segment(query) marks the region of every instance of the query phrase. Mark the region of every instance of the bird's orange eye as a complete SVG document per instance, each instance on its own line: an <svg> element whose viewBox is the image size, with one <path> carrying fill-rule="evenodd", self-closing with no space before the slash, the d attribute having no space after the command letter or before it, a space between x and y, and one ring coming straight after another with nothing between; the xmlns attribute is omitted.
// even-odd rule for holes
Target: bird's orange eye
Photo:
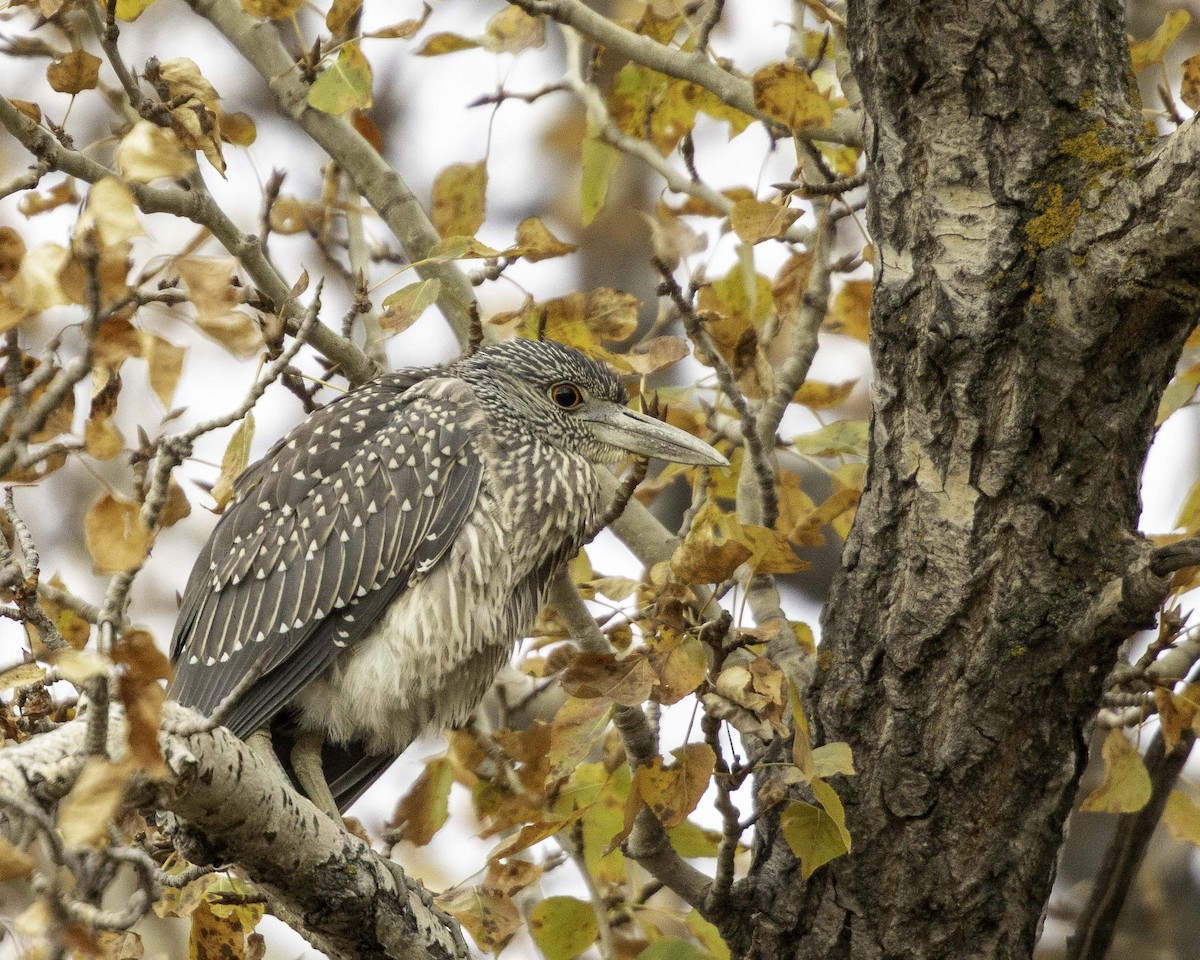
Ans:
<svg viewBox="0 0 1200 960"><path fill-rule="evenodd" d="M556 404L565 409L572 409L579 406L583 401L582 393L578 387L570 383L562 382L551 387L549 393L551 398Z"/></svg>

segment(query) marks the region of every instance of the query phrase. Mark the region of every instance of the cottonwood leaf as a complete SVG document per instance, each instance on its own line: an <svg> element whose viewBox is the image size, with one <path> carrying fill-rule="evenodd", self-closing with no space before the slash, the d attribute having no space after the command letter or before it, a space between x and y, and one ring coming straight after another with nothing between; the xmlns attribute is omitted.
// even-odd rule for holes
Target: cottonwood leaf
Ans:
<svg viewBox="0 0 1200 960"><path fill-rule="evenodd" d="M354 110L368 109L372 104L372 68L357 42L350 42L342 46L335 61L318 77L309 90L307 98L309 105L322 112L338 115Z"/></svg>
<svg viewBox="0 0 1200 960"><path fill-rule="evenodd" d="M870 313L872 282L867 280L852 280L845 282L835 297L826 324L831 332L844 334L865 343L869 341L870 323Z"/></svg>
<svg viewBox="0 0 1200 960"><path fill-rule="evenodd" d="M136 20L156 0L117 0L115 7L115 15L118 20L129 22Z"/></svg>
<svg viewBox="0 0 1200 960"><path fill-rule="evenodd" d="M212 904L205 900L199 902L191 915L191 923L189 935L189 960L245 960L245 938L241 923L234 917L217 915Z"/></svg>
<svg viewBox="0 0 1200 960"><path fill-rule="evenodd" d="M251 444L255 429L255 420L252 412L248 412L234 433L223 455L220 473L211 493L216 503L216 512L222 512L232 496L234 483L237 478L248 466Z"/></svg>
<svg viewBox="0 0 1200 960"><path fill-rule="evenodd" d="M390 334L402 332L414 323L428 307L435 303L441 292L441 280L437 278L424 279L408 285L389 295L383 300L380 321L381 328Z"/></svg>
<svg viewBox="0 0 1200 960"><path fill-rule="evenodd" d="M326 16L325 20L328 31L335 35L342 31L346 25L361 9L363 5L363 0L334 0Z"/></svg>
<svg viewBox="0 0 1200 960"><path fill-rule="evenodd" d="M821 780L813 780L810 785L820 806L815 806L799 801L791 803L781 815L781 828L785 839L793 853L801 862L802 877L807 880L820 867L838 857L848 853L851 848L851 839L845 824L844 808L835 791Z"/></svg>
<svg viewBox="0 0 1200 960"><path fill-rule="evenodd" d="M752 80L755 105L767 115L792 130L815 126L828 127L832 121L832 107L828 98L818 88L806 71L790 63L777 63L762 68L753 75Z"/></svg>
<svg viewBox="0 0 1200 960"><path fill-rule="evenodd" d="M58 807L57 820L62 839L68 847L100 847L107 843L109 825L118 810L135 767L130 761L116 763L100 757L91 757L86 762L76 782Z"/></svg>
<svg viewBox="0 0 1200 960"><path fill-rule="evenodd" d="M1167 12L1162 23L1150 38L1133 43L1130 48L1130 56L1133 68L1136 72L1154 64L1162 64L1167 50L1190 23L1191 15L1184 9L1174 9Z"/></svg>
<svg viewBox="0 0 1200 960"><path fill-rule="evenodd" d="M626 352L615 356L617 365L627 368L630 372L643 376L657 372L670 366L689 355L690 349L688 342L684 338L671 335L663 335L642 340L633 346Z"/></svg>
<svg viewBox="0 0 1200 960"><path fill-rule="evenodd" d="M672 554L670 567L675 576L686 583L717 583L729 578L739 566L752 556L753 550L736 517L710 500L705 502L695 517L688 533Z"/></svg>
<svg viewBox="0 0 1200 960"><path fill-rule="evenodd" d="M669 830L667 834L672 846L679 855L686 858L708 858L717 857L721 835L719 831L703 828L691 820L685 820Z"/></svg>
<svg viewBox="0 0 1200 960"><path fill-rule="evenodd" d="M1113 728L1106 737L1102 751L1104 770L1102 782L1081 804L1080 809L1091 812L1129 813L1141 810L1149 800L1151 793L1150 776L1140 755L1121 730Z"/></svg>
<svg viewBox="0 0 1200 960"><path fill-rule="evenodd" d="M426 845L447 821L449 792L454 780L454 766L448 757L433 759L427 764L416 782L398 804L389 825L402 838L418 846Z"/></svg>
<svg viewBox="0 0 1200 960"><path fill-rule="evenodd" d="M730 224L737 236L746 243L757 244L769 239L780 238L802 215L804 211L776 203L754 199L747 199L736 202L730 213Z"/></svg>
<svg viewBox="0 0 1200 960"><path fill-rule="evenodd" d="M464 236L472 238L484 222L486 210L486 191L488 182L486 160L473 163L456 163L442 170L435 179L432 189L431 219L442 237Z"/></svg>
<svg viewBox="0 0 1200 960"><path fill-rule="evenodd" d="M1195 846L1200 846L1200 808L1192 800L1179 790L1172 790L1163 813L1163 822L1173 838L1187 842Z"/></svg>
<svg viewBox="0 0 1200 960"><path fill-rule="evenodd" d="M655 683L655 676L644 651L639 650L620 658L610 653L582 652L575 656L560 678L563 688L573 696L583 699L605 698L623 706L637 706L648 699Z"/></svg>
<svg viewBox="0 0 1200 960"><path fill-rule="evenodd" d="M181 375L186 349L148 331L141 331L142 347L142 356L146 364L150 386L164 410L170 410L173 396Z"/></svg>
<svg viewBox="0 0 1200 960"><path fill-rule="evenodd" d="M585 139L582 146L582 175L580 193L582 224L587 227L605 206L610 178L620 156L618 151L592 134Z"/></svg>
<svg viewBox="0 0 1200 960"><path fill-rule="evenodd" d="M369 38L382 39L408 39L415 35L426 22L432 12L432 8L429 3L424 3L421 16L415 19L408 19L364 35Z"/></svg>
<svg viewBox="0 0 1200 960"><path fill-rule="evenodd" d="M141 506L134 502L106 492L90 508L85 518L85 541L93 562L93 569L97 574L122 572L139 566L146 557L153 538L152 532L143 524L140 516Z"/></svg>
<svg viewBox="0 0 1200 960"><path fill-rule="evenodd" d="M303 4L303 0L241 0L242 7L253 16L272 19L282 19L290 17L297 12Z"/></svg>
<svg viewBox="0 0 1200 960"><path fill-rule="evenodd" d="M415 55L428 57L439 56L465 50L475 49L481 46L480 41L447 31L430 35L417 51Z"/></svg>
<svg viewBox="0 0 1200 960"><path fill-rule="evenodd" d="M866 456L868 439L868 423L864 421L838 420L810 433L797 436L793 441L793 446L796 452L807 456L828 457L843 455Z"/></svg>
<svg viewBox="0 0 1200 960"><path fill-rule="evenodd" d="M598 932L598 923L595 911L590 904L568 896L553 896L545 899L536 904L530 912L529 927L534 940L547 960L571 960L585 950L594 942Z"/></svg>
<svg viewBox="0 0 1200 960"><path fill-rule="evenodd" d="M116 164L124 179L137 183L148 183L163 177L175 179L186 177L197 169L194 153L186 149L175 131L141 119L125 136L116 150Z"/></svg>
<svg viewBox="0 0 1200 960"><path fill-rule="evenodd" d="M542 877L544 870L543 865L520 859L490 860L482 887L487 893L510 897L536 882Z"/></svg>
<svg viewBox="0 0 1200 960"><path fill-rule="evenodd" d="M487 892L478 886L444 893L436 898L438 905L462 924L481 949L493 953L499 953L521 926L521 916L515 904L509 897Z"/></svg>
<svg viewBox="0 0 1200 960"><path fill-rule="evenodd" d="M97 86L99 69L101 62L100 58L84 50L73 50L50 64L46 72L47 80L53 90L74 95Z"/></svg>
<svg viewBox="0 0 1200 960"><path fill-rule="evenodd" d="M1195 54L1184 61L1182 65L1182 76L1180 90L1180 99L1190 108L1194 111L1200 111L1200 54Z"/></svg>
<svg viewBox="0 0 1200 960"><path fill-rule="evenodd" d="M829 383L817 381L805 381L793 396L793 401L816 411L829 409L840 405L846 401L858 383L857 378L836 383Z"/></svg>
<svg viewBox="0 0 1200 960"><path fill-rule="evenodd" d="M672 936L665 936L653 942L637 956L634 960L712 960L700 947L681 938Z"/></svg>
<svg viewBox="0 0 1200 960"><path fill-rule="evenodd" d="M492 52L516 53L526 49L540 47L544 44L544 25L541 17L532 17L516 6L510 6L491 17L486 27L482 45Z"/></svg>
<svg viewBox="0 0 1200 960"><path fill-rule="evenodd" d="M553 781L569 776L587 757L598 740L602 737L612 715L613 706L602 698L583 699L569 697L558 710L551 725L548 780Z"/></svg>
<svg viewBox="0 0 1200 960"><path fill-rule="evenodd" d="M688 929L705 948L711 956L712 960L730 960L731 956L730 949L723 939L717 927L702 916L698 910L693 909L688 914L684 922Z"/></svg>
<svg viewBox="0 0 1200 960"><path fill-rule="evenodd" d="M1200 386L1200 364L1196 364L1176 375L1161 395L1155 426L1159 426L1175 412L1191 402Z"/></svg>
<svg viewBox="0 0 1200 960"><path fill-rule="evenodd" d="M577 246L560 241L538 217L528 217L519 224L516 231L516 246L505 253L510 256L518 256L530 262L535 262L568 254L577 250ZM519 12L518 8L510 8Z"/></svg>
<svg viewBox="0 0 1200 960"><path fill-rule="evenodd" d="M664 767L662 757L656 757L648 764L641 765L634 774L633 789L664 827L668 829L682 823L695 808L708 787L715 768L715 755L707 743L687 744L671 752L677 761L669 767Z"/></svg>

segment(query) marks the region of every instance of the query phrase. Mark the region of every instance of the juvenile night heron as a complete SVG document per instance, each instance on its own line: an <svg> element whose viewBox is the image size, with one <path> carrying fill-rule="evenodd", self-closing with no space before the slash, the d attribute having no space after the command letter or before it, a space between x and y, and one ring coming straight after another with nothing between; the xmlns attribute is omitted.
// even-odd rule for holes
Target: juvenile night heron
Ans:
<svg viewBox="0 0 1200 960"><path fill-rule="evenodd" d="M330 812L347 807L422 730L465 723L544 603L553 574L575 554L604 511L597 465L616 461L626 452L699 465L725 465L723 456L688 433L626 408L627 393L615 374L573 349L550 342L517 339L491 345L446 366L388 373L316 411L237 479L233 496L188 579L170 650L177 670L169 696L208 715L232 695L248 672L258 675L224 709L224 725L242 738L270 724L276 750L310 798Z"/></svg>

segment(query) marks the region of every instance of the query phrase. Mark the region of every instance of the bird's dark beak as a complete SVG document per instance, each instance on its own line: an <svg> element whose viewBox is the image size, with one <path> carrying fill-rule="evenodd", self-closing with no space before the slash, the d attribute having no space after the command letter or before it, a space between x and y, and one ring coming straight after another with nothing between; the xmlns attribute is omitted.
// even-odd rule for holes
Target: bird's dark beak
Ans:
<svg viewBox="0 0 1200 960"><path fill-rule="evenodd" d="M728 466L728 460L711 446L683 430L617 404L605 402L577 415L588 421L594 434L603 442L630 452L673 462L709 466Z"/></svg>

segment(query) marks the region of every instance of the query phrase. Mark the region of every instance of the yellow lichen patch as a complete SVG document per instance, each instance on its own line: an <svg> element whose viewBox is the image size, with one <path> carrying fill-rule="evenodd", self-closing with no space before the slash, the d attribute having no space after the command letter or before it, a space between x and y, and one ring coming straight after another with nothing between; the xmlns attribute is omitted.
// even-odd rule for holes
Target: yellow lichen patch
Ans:
<svg viewBox="0 0 1200 960"><path fill-rule="evenodd" d="M1081 202L1076 198L1065 204L1063 188L1058 184L1050 184L1041 197L1039 205L1044 211L1026 224L1025 229L1031 250L1044 250L1065 239L1070 235L1081 212Z"/></svg>
<svg viewBox="0 0 1200 960"><path fill-rule="evenodd" d="M1097 124L1097 128L1080 135L1063 140L1060 145L1060 152L1080 161L1088 167L1107 169L1115 169L1124 166L1128 159L1127 153L1119 147L1102 144L1098 134L1105 127L1102 121Z"/></svg>

